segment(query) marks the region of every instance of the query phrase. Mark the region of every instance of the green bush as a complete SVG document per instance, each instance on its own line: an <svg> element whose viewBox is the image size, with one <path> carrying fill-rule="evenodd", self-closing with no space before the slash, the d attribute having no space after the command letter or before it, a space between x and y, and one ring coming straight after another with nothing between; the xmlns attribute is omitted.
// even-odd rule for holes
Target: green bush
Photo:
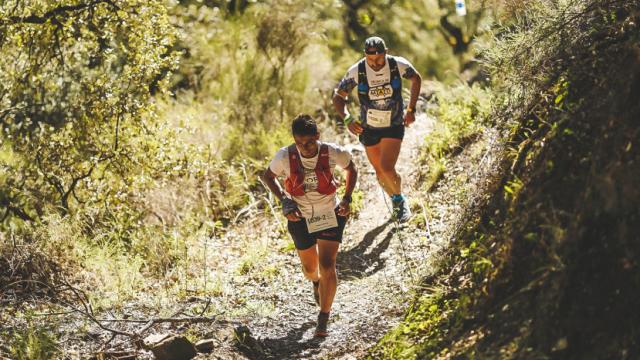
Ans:
<svg viewBox="0 0 640 360"><path fill-rule="evenodd" d="M60 351L56 339L52 333L44 329L32 327L22 331L18 331L13 334L13 339L9 346L12 357L16 359L43 360L53 359Z"/></svg>

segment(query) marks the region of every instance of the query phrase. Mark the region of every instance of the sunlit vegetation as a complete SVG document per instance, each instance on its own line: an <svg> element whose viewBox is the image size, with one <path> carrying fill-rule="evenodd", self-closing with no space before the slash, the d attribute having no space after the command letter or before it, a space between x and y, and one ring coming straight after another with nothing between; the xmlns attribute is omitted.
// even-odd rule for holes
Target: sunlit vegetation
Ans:
<svg viewBox="0 0 640 360"><path fill-rule="evenodd" d="M330 103L332 87L359 52L358 38L353 38L340 14L351 11L346 3L320 2L310 8L304 3L251 3L235 6L231 3L99 1L67 6L63 3L37 2L9 2L2 5L2 56L2 81L2 170L0 194L3 238L48 249L69 248L62 263L83 266L91 275L100 269L103 290L119 272L165 274L181 264L183 248L218 224L238 219L236 210L249 206L246 215L268 210L255 174L265 166L266 157L288 142L288 120L299 112L311 112L326 125L328 135L335 134ZM369 1L357 10L366 32L387 35L393 51L414 59L423 72L443 75L461 65L451 53L432 46L445 46L434 15L425 16L432 23L408 25L407 19L436 5L426 2L421 8L410 2L393 6L394 17L405 24L400 28L374 20L370 15L379 12L383 4ZM424 55L413 48L429 53L430 63L424 63ZM432 34L418 43L413 38Z"/></svg>
<svg viewBox="0 0 640 360"><path fill-rule="evenodd" d="M255 301L234 287L239 282L271 283L286 272L280 260L295 253L277 204L257 178L277 149L290 143L289 122L298 113L310 113L320 122L323 140L342 143L345 129L337 124L330 101L334 85L361 53L362 40L373 33L385 37L391 54L407 57L429 82L430 101L418 104L435 119L433 132L425 139L419 162L423 191L429 194L450 171L453 159L491 130L502 134L502 167L491 179L484 202L473 206L424 291L418 292L404 322L385 337L371 353L374 358L501 357L507 358L562 357L632 357L637 353L638 315L624 310L640 308L634 290L640 286L637 268L638 173L637 128L637 87L639 70L637 65L638 7L631 1L467 1L467 17L455 16L453 0L337 1L100 0L88 1L6 0L0 6L0 294L9 299L0 316L16 320L9 329L0 324L0 356L46 359L64 352L54 324L42 319L40 306L55 303L63 311L70 292L83 299L93 312L116 311L128 303L148 304L164 314L166 304L200 295L218 299L203 315L225 310L229 316L272 313L274 303ZM250 225L270 233L259 241L242 231L222 245L217 240L243 222L267 218L277 226ZM427 199L414 198L411 204L417 215L410 225L425 228L432 210ZM353 193L352 209L356 217L365 205L362 190ZM461 197L454 185L468 181L464 174L452 181L452 197ZM608 318L621 330L608 338L604 332L613 329ZM592 299L585 307L576 305L581 297ZM600 318L593 327L585 319ZM585 329L583 336L571 329Z"/></svg>
<svg viewBox="0 0 640 360"><path fill-rule="evenodd" d="M50 294L57 284L71 282L82 287L97 310L115 307L159 282L163 289L156 302L172 295L183 296L191 281L210 295L224 294L229 279L223 276L207 279L200 270L217 267L201 255L208 241L228 225L264 214L271 216L278 204L266 194L256 175L265 167L267 158L290 141L288 123L293 116L302 112L312 113L322 124L325 141L338 141L330 100L335 84L360 53L361 40L372 33L387 37L392 53L409 57L424 75L449 82L471 57L471 51L454 53L439 24L440 17L453 9L433 1L388 3L383 1L349 2L320 1L316 2L166 1L108 0L68 2L35 0L26 2L15 0L0 4L0 170L0 245L2 249L0 283L19 297L37 293ZM236 271L267 278L278 272L274 267L255 265L262 252L242 254L243 261ZM53 349L45 332L27 330L19 348L41 347L44 355ZM362 193L355 192L353 210L357 213L362 206ZM484 3L471 5L474 11L485 9ZM283 241L281 250L292 251Z"/></svg>
<svg viewBox="0 0 640 360"><path fill-rule="evenodd" d="M431 116L439 120L434 125L434 130L430 132L423 148L420 161L426 168L422 175L424 189L432 189L442 177L447 168L447 162L450 157L458 154L467 146L479 138L485 126L491 123L489 118L490 112L491 91L477 84L458 83L449 87L440 87L435 90L434 100L427 108Z"/></svg>

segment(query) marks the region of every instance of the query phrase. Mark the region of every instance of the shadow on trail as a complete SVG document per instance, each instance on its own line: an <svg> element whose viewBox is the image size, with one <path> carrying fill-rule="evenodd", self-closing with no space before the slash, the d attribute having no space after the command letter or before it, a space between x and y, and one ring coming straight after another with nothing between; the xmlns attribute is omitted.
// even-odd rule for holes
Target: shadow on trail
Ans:
<svg viewBox="0 0 640 360"><path fill-rule="evenodd" d="M395 228L391 229L381 241L370 251L365 254L375 241L378 236L392 223L387 221L365 234L361 242L355 247L345 252L338 252L337 265L340 278L361 278L375 274L385 266L386 260L379 257L388 248L393 237L397 229Z"/></svg>
<svg viewBox="0 0 640 360"><path fill-rule="evenodd" d="M256 340L260 345L261 351L244 351L244 354L251 359L275 359L296 358L301 356L310 357L319 353L321 344L326 338L317 338L313 337L305 341L300 342L303 339L304 333L315 326L315 321L309 321L304 323L299 327L291 330L285 335L279 338Z"/></svg>

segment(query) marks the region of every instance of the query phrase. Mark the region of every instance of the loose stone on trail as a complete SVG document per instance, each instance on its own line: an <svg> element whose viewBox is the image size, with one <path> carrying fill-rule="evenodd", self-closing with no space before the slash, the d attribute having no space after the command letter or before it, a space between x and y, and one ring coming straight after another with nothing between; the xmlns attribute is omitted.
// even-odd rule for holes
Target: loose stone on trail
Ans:
<svg viewBox="0 0 640 360"><path fill-rule="evenodd" d="M161 335L152 335L144 339L144 343L150 348L155 358L159 360L188 360L194 358L197 354L196 348L186 337L167 334Z"/></svg>
<svg viewBox="0 0 640 360"><path fill-rule="evenodd" d="M198 341L195 345L195 346L198 352L204 353L208 353L212 351L213 351L215 344L215 339L205 339Z"/></svg>

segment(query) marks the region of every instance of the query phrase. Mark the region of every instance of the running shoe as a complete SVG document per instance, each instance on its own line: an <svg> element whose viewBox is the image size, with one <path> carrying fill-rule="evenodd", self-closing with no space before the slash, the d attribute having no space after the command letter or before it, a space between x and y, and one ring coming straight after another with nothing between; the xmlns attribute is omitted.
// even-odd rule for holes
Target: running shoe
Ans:
<svg viewBox="0 0 640 360"><path fill-rule="evenodd" d="M319 312L316 328L314 336L317 337L325 337L328 335L327 326L328 328L329 313L327 313Z"/></svg>
<svg viewBox="0 0 640 360"><path fill-rule="evenodd" d="M410 209L408 203L407 199L402 195L399 196L395 195L392 198L393 213L392 214L392 220L397 221L401 223L405 223L411 218L412 214Z"/></svg>

